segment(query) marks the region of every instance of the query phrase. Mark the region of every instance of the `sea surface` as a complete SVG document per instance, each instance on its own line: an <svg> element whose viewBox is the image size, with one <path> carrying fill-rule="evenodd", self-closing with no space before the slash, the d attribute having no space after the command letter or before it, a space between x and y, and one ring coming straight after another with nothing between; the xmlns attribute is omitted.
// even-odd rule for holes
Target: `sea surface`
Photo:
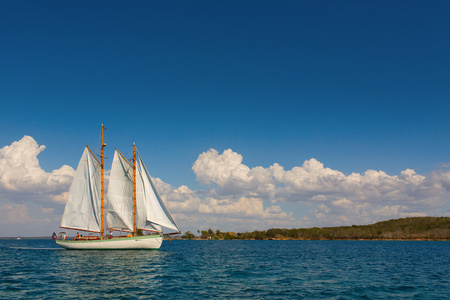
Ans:
<svg viewBox="0 0 450 300"><path fill-rule="evenodd" d="M61 249L51 240L0 240L0 299L7 299L415 299L450 299L450 242L410 241L190 241L186 240L165 241L159 251L74 251Z"/></svg>

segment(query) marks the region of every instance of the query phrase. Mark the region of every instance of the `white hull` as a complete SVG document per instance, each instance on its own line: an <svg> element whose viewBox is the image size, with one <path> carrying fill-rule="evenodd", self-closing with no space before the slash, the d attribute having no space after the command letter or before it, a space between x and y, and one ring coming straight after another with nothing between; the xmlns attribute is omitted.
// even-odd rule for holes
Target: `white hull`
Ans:
<svg viewBox="0 0 450 300"><path fill-rule="evenodd" d="M163 237L159 235L149 235L151 236L128 237L108 239L98 240L83 240L79 241L69 240L56 240L56 243L61 247L71 250L130 250L139 249L158 250L162 243Z"/></svg>

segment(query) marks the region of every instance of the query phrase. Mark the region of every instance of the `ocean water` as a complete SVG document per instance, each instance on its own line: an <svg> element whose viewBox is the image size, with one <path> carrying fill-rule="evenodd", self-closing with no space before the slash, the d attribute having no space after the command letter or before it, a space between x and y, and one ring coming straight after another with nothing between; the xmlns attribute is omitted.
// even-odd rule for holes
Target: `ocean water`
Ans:
<svg viewBox="0 0 450 300"><path fill-rule="evenodd" d="M386 241L165 241L159 251L72 251L59 248L52 240L0 240L0 299L7 299L308 299L450 299L450 242Z"/></svg>

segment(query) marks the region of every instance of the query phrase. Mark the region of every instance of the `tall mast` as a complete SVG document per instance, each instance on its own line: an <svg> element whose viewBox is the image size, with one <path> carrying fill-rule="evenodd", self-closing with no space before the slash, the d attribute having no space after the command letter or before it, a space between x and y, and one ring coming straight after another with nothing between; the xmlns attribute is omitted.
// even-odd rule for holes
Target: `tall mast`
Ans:
<svg viewBox="0 0 450 300"><path fill-rule="evenodd" d="M101 177L101 239L104 235L104 147L106 147L106 145L104 142L104 136L103 132L105 128L102 123L101 128Z"/></svg>
<svg viewBox="0 0 450 300"><path fill-rule="evenodd" d="M137 236L137 232L136 215L136 150L135 143L133 143L133 190L133 195L134 213L134 236Z"/></svg>

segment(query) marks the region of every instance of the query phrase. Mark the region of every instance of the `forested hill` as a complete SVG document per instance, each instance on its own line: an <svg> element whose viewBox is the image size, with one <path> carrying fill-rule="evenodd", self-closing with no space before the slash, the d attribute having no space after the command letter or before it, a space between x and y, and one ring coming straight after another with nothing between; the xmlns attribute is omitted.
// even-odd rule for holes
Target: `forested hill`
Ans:
<svg viewBox="0 0 450 300"><path fill-rule="evenodd" d="M245 232L237 235L241 239L285 239L308 240L356 240L360 239L375 240L450 240L450 217L412 217L410 218L405 218L379 222L371 225L332 227L300 229L271 229L264 231Z"/></svg>

